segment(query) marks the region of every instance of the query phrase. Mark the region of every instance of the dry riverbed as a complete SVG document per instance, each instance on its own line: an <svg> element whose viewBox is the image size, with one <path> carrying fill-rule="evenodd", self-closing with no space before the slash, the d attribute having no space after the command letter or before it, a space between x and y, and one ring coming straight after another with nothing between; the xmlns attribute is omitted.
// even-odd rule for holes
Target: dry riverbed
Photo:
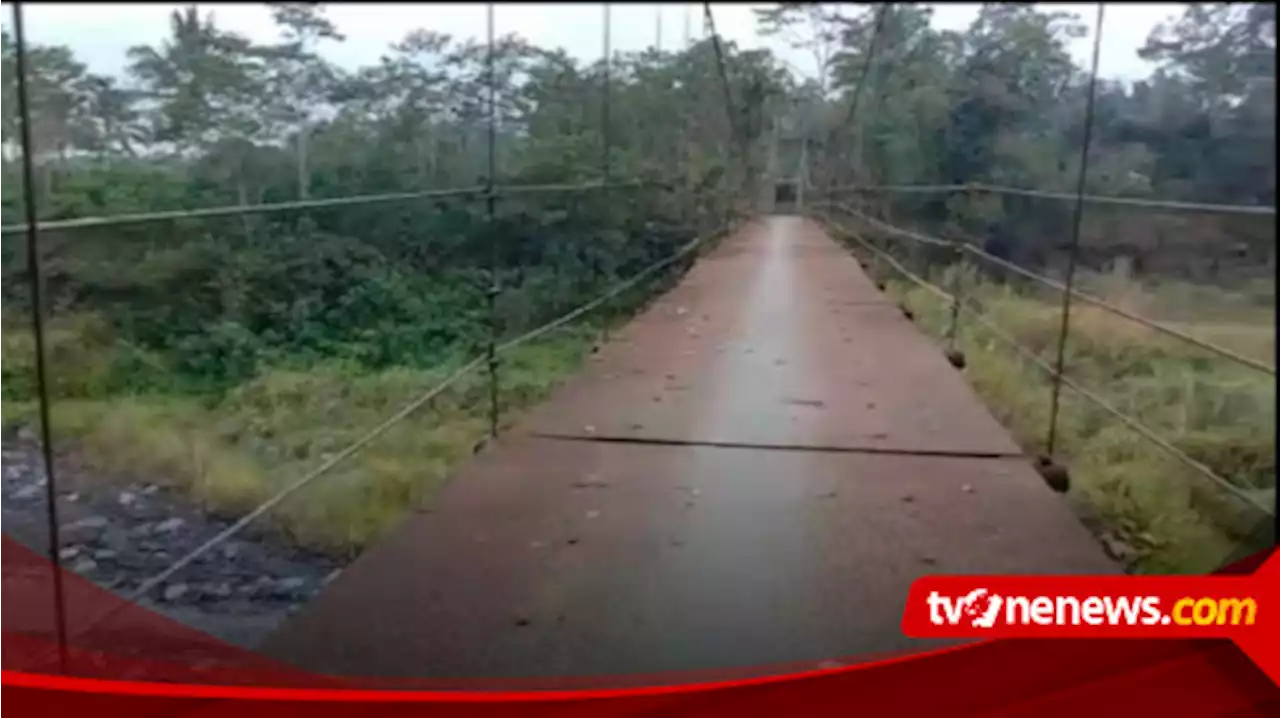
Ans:
<svg viewBox="0 0 1280 718"><path fill-rule="evenodd" d="M171 490L147 481L100 481L70 455L59 456L56 464L59 489L60 556L64 567L116 593L124 596L227 527L232 522L209 516ZM251 647L336 577L342 565L333 558L293 547L270 535L249 530L224 542L151 592L145 605L197 629L236 644ZM3 440L3 533L36 551L47 552L46 479L38 445L27 431Z"/></svg>

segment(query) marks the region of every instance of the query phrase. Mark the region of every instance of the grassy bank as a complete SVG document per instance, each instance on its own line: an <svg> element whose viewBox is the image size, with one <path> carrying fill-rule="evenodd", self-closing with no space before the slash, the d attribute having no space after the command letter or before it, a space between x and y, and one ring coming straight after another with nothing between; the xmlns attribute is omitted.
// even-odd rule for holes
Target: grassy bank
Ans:
<svg viewBox="0 0 1280 718"><path fill-rule="evenodd" d="M1167 437L1173 444L1269 505L1275 490L1274 379L1090 306L1077 305L1073 311L1066 357L1067 372L1086 387ZM1261 540L1260 527L1272 521L1166 454L1102 410L1065 388L1059 425L1060 455L1070 469L1073 485L1068 497L1118 552L1144 572L1206 572ZM1144 315L1178 324L1183 330L1270 363L1275 355L1274 313L1247 296L1219 290L1170 285L1145 288L1100 277L1086 277L1087 289ZM960 344L967 357L966 377L1028 452L1043 452L1049 413L1049 381L1044 371L1017 355L991 332L962 314ZM996 323L1044 359L1053 358L1060 321L1060 300L1031 289L985 281L969 266L954 266L934 275L941 286L962 286L964 294L979 303ZM913 309L917 323L938 338L943 337L949 318L948 307L926 291L902 281L891 281L887 289Z"/></svg>
<svg viewBox="0 0 1280 718"><path fill-rule="evenodd" d="M51 418L62 449L69 449L80 469L73 473L95 482L147 481L179 489L214 515L238 517L323 462L448 376L465 361L460 357L431 370L396 368L371 373L338 363L322 363L303 369L268 369L220 396L163 394L95 395L91 384L108 358L69 354L61 344L78 340L65 326L51 347L51 373L64 379L59 388L74 395L54 401ZM487 373L474 372L264 517L263 526L298 544L338 554L357 552L438 487L457 463L470 455L487 434ZM504 420L511 421L514 411L538 401L576 368L589 349L594 331L576 326L505 354L500 371ZM35 402L5 400L5 430L33 423ZM22 359L8 350L26 340L17 333L6 334L6 368ZM58 362L76 356L79 367Z"/></svg>
<svg viewBox="0 0 1280 718"><path fill-rule="evenodd" d="M216 516L237 518L325 462L418 397L439 384L477 354L485 328L475 309L445 293L437 310L355 327L356 340L328 340L323 354L296 340L268 348L262 336L235 325L243 346L235 372L225 371L226 353L195 351L196 369L167 335L150 351L129 338L129 312L61 312L47 322L45 333L55 446L69 464L63 475L97 484L152 483L171 486ZM482 366L264 516L259 525L301 546L340 555L357 553L416 505L428 499L457 465L477 449L488 433L488 373ZM604 324L619 325L677 281L688 262L677 263L630 288L578 321L504 353L499 371L502 420L509 425L523 409L543 399L581 364ZM547 271L528 275L501 295L496 310L511 336L598 296L616 277L603 277L590 286L567 271ZM3 423L6 434L36 425L34 339L25 314L7 307L3 317ZM437 332L454 338L450 349L432 352L427 344L413 341L372 361L361 348ZM132 310L162 313L167 307L161 296L153 306L138 299ZM211 374L195 371L208 363L220 363ZM216 335L221 324L195 336Z"/></svg>

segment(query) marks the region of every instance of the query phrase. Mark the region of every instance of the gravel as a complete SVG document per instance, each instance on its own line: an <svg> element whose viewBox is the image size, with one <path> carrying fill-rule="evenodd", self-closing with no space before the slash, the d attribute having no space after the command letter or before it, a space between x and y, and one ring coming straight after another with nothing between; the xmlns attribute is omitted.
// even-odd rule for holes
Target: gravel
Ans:
<svg viewBox="0 0 1280 718"><path fill-rule="evenodd" d="M234 520L207 515L179 494L164 487L160 476L132 482L115 477L102 477L73 463L72 457L58 457L60 554L66 568L124 596L224 529ZM324 555L299 549L252 527L189 565L151 593L145 604L193 627L242 645L252 646L317 593L341 570L341 562ZM41 553L48 551L43 464L38 446L30 434L4 440L2 497L4 531L10 537Z"/></svg>

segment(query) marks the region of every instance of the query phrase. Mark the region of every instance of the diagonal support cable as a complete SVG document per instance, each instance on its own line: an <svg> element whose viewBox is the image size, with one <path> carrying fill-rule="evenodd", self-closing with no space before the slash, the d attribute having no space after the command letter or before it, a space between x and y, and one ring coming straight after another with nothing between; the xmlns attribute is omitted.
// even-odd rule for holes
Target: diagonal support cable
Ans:
<svg viewBox="0 0 1280 718"><path fill-rule="evenodd" d="M721 83L724 96L724 104L732 136L740 154L739 161L745 163L746 157L746 149L745 138L740 130L729 80L727 76L727 67L724 57L722 48L709 1L703 3L705 21L708 27L717 64L717 69Z"/></svg>
<svg viewBox="0 0 1280 718"><path fill-rule="evenodd" d="M846 185L832 187L827 191L832 195L844 193L901 193L952 194L970 192L1003 195L1012 195L1074 202L1077 198L1076 194L1026 188L1011 187L978 183L964 184L928 185ZM1265 216L1276 216L1276 208L1272 206L1227 204L1104 195L1084 194L1084 201L1088 203L1116 206L1123 206L1181 212L1215 214Z"/></svg>
<svg viewBox="0 0 1280 718"><path fill-rule="evenodd" d="M407 405L317 467L292 482L237 521L138 586L127 596L131 602L139 602L160 585L225 541L243 531L246 527L303 488L323 476L358 452L401 421L428 405L430 401L484 365L487 356L481 354L456 370L440 383L412 400ZM672 254L651 264L613 286L601 295L552 321L498 345L494 352L500 355L556 330L599 307L666 268L692 255L704 246L732 230L735 226L730 222L709 233L695 237ZM77 635L85 635L117 614L130 604L119 603L77 628Z"/></svg>
<svg viewBox="0 0 1280 718"><path fill-rule="evenodd" d="M861 98L871 70L875 56L879 48L879 40L886 22L890 4L884 4L878 8L867 51L860 74L855 84L853 94L848 112L842 124L832 126L827 138L828 152L833 144L839 127L844 126L851 126L856 121ZM832 178L835 173L828 173Z"/></svg>
<svg viewBox="0 0 1280 718"><path fill-rule="evenodd" d="M1227 479L1203 463L1194 458L1140 420L1125 413L1099 395L1066 376L1052 364L1036 354L969 301L958 302L960 309L987 328L1020 356L1087 401L1110 415L1171 457L1199 474L1228 493L1266 515L1277 516L1277 508L1266 504L1260 499ZM828 215L823 218L831 228L850 238L882 260L906 279L944 302L955 302L957 297L910 270L885 250L875 246L860 234L836 222Z"/></svg>

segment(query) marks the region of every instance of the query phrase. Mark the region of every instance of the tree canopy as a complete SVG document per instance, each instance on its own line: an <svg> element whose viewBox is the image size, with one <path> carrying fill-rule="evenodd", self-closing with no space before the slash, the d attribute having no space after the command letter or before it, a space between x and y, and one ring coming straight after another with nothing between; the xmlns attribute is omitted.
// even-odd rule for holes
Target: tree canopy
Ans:
<svg viewBox="0 0 1280 718"><path fill-rule="evenodd" d="M498 184L582 182L601 178L658 180L682 191L503 201L498 222L488 227L477 205L419 202L226 221L193 221L48 236L48 265L54 312L106 311L129 340L198 374L239 375L281 355L353 355L372 363L425 362L480 331L474 316L457 310L489 260L493 241L510 286L539 287L512 300L510 329L569 300L570 290L545 288L585 266L602 281L674 247L768 178L795 174L804 155L815 183L982 183L1069 190L1077 173L1088 77L1066 49L1085 30L1077 17L1024 3L986 3L963 32L935 28L927 5L782 3L759 13L760 32L814 54L818 77L801 79L771 52L723 43L723 78L711 38L674 51L615 53L608 68L608 128L603 127L607 67L509 35L497 39L492 60ZM326 49L345 40L320 3L272 3L277 38L261 44L227 30L192 5L172 12L167 37L129 50L124 77L98 74L62 45L27 48L39 214L54 218L476 186L488 173L488 52L485 44L412 28L373 65L344 69L326 58ZM1244 204L1275 204L1275 10L1272 4L1196 4L1154 32L1140 53L1157 65L1150 78L1131 83L1104 79L1098 90L1088 190L1097 193ZM943 199L923 199L902 207L918 217L958 217L980 233L1004 223L1030 251L1042 247L1043 227L1068 223L1062 211L1021 211L1013 203L956 210ZM21 222L14 43L3 36L3 220ZM22 306L24 269L11 242L5 242L5 304Z"/></svg>

